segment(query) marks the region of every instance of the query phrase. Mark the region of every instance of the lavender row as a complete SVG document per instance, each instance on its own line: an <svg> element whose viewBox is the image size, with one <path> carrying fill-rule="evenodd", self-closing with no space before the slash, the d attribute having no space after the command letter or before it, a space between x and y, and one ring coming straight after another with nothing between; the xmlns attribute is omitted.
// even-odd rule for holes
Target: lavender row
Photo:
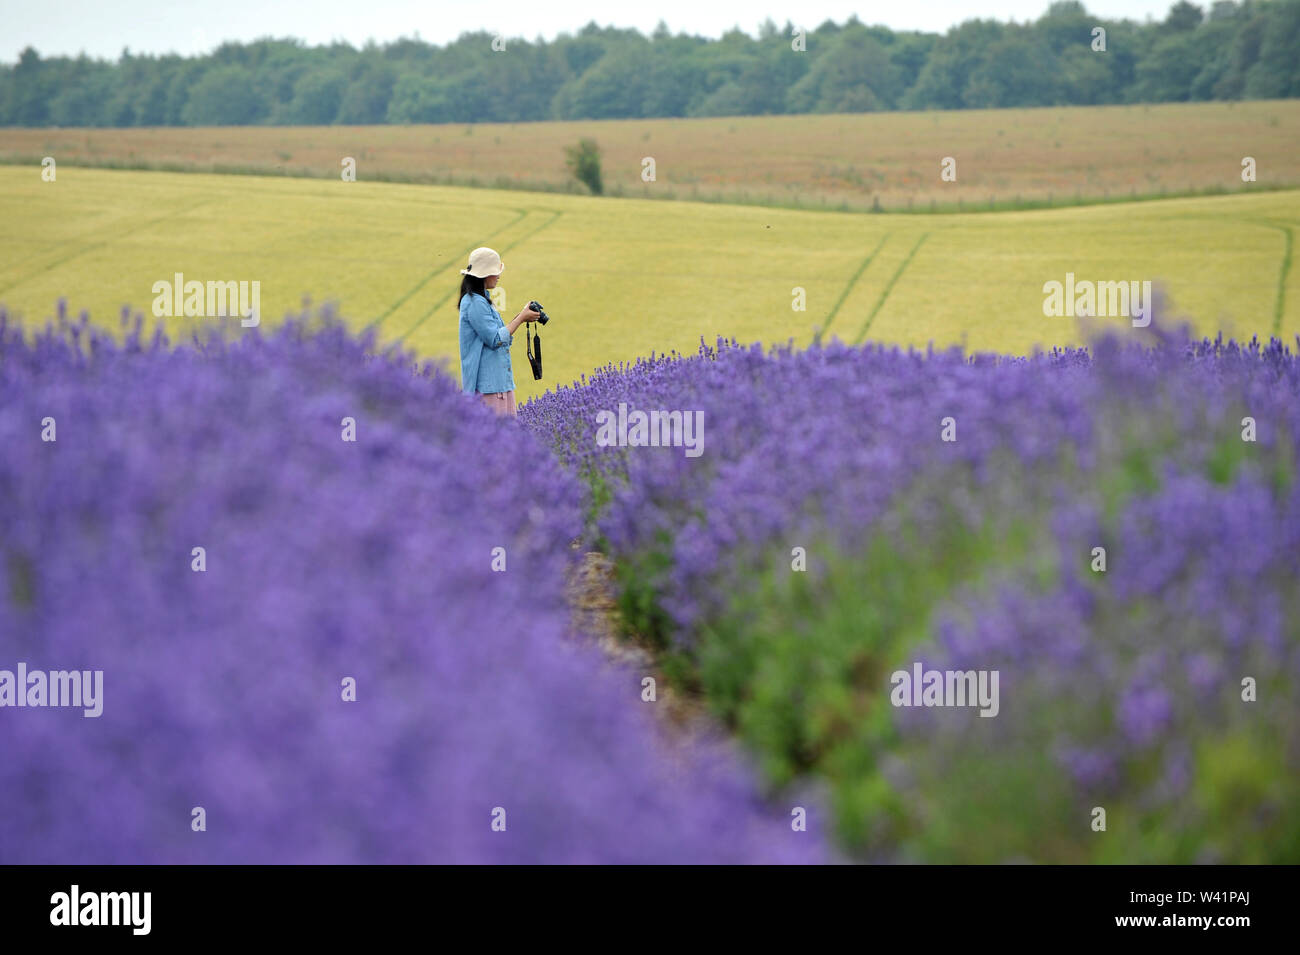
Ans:
<svg viewBox="0 0 1300 955"><path fill-rule="evenodd" d="M871 857L946 860L1250 861L1300 858L1293 778L1300 759L1300 486L1300 361L1280 342L1199 341L1172 332L1019 358L837 345L799 352L728 344L609 369L527 405L524 417L589 484L597 536L621 564L628 624L658 637L782 782L811 772L831 779L841 836ZM701 453L600 439L599 424L615 409L659 409L697 416ZM978 715L898 691L914 672L1000 674L1000 702Z"/></svg>

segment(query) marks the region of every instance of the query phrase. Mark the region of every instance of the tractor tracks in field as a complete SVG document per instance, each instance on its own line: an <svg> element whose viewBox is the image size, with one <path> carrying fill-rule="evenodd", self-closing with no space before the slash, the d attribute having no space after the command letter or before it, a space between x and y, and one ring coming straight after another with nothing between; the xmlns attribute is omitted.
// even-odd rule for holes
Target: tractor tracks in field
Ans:
<svg viewBox="0 0 1300 955"><path fill-rule="evenodd" d="M926 232L921 235L888 282L867 318L854 342L855 345L863 343L874 320L884 305L895 285L931 233Z"/></svg>
<svg viewBox="0 0 1300 955"><path fill-rule="evenodd" d="M1271 335L1280 338L1285 311L1286 287L1292 263L1294 242L1294 223L1260 219L1254 221L1258 224L1282 232L1284 239L1283 254L1276 287L1272 327Z"/></svg>
<svg viewBox="0 0 1300 955"><path fill-rule="evenodd" d="M99 241L92 241L20 277L14 279L0 286L0 294L6 293L15 287L46 273L71 260L109 245L115 242L178 216L185 215L215 201L215 199L205 199L164 215L141 223L132 228L114 234Z"/></svg>
<svg viewBox="0 0 1300 955"><path fill-rule="evenodd" d="M869 266L878 256L892 236L893 232L887 232L880 240L875 247L864 259L846 285L825 319L815 332L812 341L815 346L820 343L835 317L856 286L858 282ZM863 342L874 320L883 307L894 287L929 236L929 231L921 235L885 285L875 304L853 342L856 345Z"/></svg>
<svg viewBox="0 0 1300 955"><path fill-rule="evenodd" d="M867 268L884 246L891 236L893 232L887 232L873 250L866 257L850 279L840 296L821 325L813 335L813 345L820 344L823 336L841 307L846 300L860 278Z"/></svg>
<svg viewBox="0 0 1300 955"><path fill-rule="evenodd" d="M1270 332L1272 336L1280 338L1286 309L1286 288L1291 269L1294 246L1294 230L1298 223L1283 219L1274 219L1263 217L1237 217L1226 220L1245 225L1267 229L1281 233L1283 241L1281 261L1275 286L1273 311ZM1199 217L1197 221L1209 221L1217 224L1225 220Z"/></svg>

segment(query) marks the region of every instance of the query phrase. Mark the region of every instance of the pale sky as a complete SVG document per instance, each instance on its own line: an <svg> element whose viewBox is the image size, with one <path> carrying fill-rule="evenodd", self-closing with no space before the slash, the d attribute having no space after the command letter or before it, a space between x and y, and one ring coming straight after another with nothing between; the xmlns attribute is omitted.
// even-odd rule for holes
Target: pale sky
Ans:
<svg viewBox="0 0 1300 955"><path fill-rule="evenodd" d="M662 18L672 32L716 37L735 26L753 35L767 16L781 26L787 20L810 29L829 18L841 24L855 12L861 21L901 30L943 31L955 24L974 17L1022 21L1037 19L1047 8L1051 0L921 0L909 3L855 3L842 0L785 0L652 0L633 3L582 3L571 0L494 0L490 2L409 0L311 0L305 3L276 0L0 0L0 62L15 63L19 51L30 44L43 55L87 55L115 60L125 46L138 53L175 52L188 55L208 51L223 41L292 36L316 45L342 39L360 47L369 38L382 42L417 34L430 43L444 44L465 32L481 30L529 39L572 33L593 19L601 26L634 27L648 34ZM1083 0L1089 12L1111 19L1163 19L1174 0Z"/></svg>

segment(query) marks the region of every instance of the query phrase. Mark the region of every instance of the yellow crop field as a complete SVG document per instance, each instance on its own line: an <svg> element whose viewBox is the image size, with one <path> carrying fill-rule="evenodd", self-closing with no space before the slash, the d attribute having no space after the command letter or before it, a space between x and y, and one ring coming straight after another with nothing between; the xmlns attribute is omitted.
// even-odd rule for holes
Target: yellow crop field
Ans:
<svg viewBox="0 0 1300 955"><path fill-rule="evenodd" d="M566 170L564 149L583 137L593 138L602 150L606 191L615 195L854 210L969 210L994 204L1068 203L1166 194L1300 187L1300 100L1087 107L453 125L0 130L0 162L34 163L49 155L58 162L205 172L245 172L338 179L345 156L356 160L357 178L584 193ZM1242 160L1255 159L1257 186L1242 183ZM948 156L954 160L952 181L941 179L941 163ZM654 181L645 181L646 159L654 160Z"/></svg>
<svg viewBox="0 0 1300 955"><path fill-rule="evenodd" d="M1043 284L1053 281L1150 281L1164 288L1175 310L1206 334L1221 329L1238 336L1300 333L1300 276L1290 265L1295 230L1300 227L1300 191L1029 211L950 215L873 215L381 183L59 168L55 182L45 182L38 167L0 166L0 300L33 326L52 314L59 298L113 325L123 303L150 316L154 284L182 273L187 280L260 282L262 314L271 320L311 299L336 301L352 323L375 326L382 341L401 341L424 356L456 358L458 270L473 247L487 244L500 251L507 267L502 282L510 314L535 297L554 319L544 330L546 379L535 384L524 361L522 333L516 340L515 375L523 397L572 380L602 364L675 349L689 351L721 334L747 341L808 343L819 329L828 337L919 345L963 343L970 348L1014 353L1080 341L1095 327L1130 324L1128 318L1047 317ZM164 319L175 333L185 333L186 320Z"/></svg>

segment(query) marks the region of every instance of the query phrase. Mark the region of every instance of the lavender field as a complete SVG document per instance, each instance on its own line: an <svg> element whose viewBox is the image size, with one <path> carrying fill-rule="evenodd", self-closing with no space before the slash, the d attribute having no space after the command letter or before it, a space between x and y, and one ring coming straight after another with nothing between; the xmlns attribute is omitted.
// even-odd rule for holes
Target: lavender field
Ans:
<svg viewBox="0 0 1300 955"><path fill-rule="evenodd" d="M274 333L175 347L134 327L121 343L80 321L28 336L0 317L0 670L103 671L99 716L50 705L0 710L0 863L813 862L830 858L812 802L806 831L791 830L791 805L765 801L738 753L714 739L665 753L641 697L640 674L617 670L570 634L563 587L581 520L581 489L537 439L460 395L457 382L351 336L337 322L296 319Z"/></svg>
<svg viewBox="0 0 1300 955"><path fill-rule="evenodd" d="M1101 340L1092 347L1018 359L837 345L797 352L727 344L606 370L527 405L523 415L591 489L593 533L618 563L627 627L656 640L677 679L696 688L760 760L774 785L811 776L828 782L839 842L861 859L945 862L1300 862L1300 484L1300 361L1282 343L1195 341L1173 332L1138 341ZM601 446L592 439L596 414L619 407L703 409L704 453L692 458L677 448ZM892 687L893 674L941 670L998 674L998 701L983 711L924 703Z"/></svg>
<svg viewBox="0 0 1300 955"><path fill-rule="evenodd" d="M103 671L100 715L41 703L1 711L0 862L1300 862L1300 361L1283 343L1197 341L1175 332L1022 358L833 344L800 351L726 343L610 369L524 404L519 423L496 418L440 371L352 334L331 316L298 316L270 335L238 330L173 344L134 325L115 338L77 320L25 332L0 313L0 670ZM728 737L670 738L655 723L638 669L612 664L573 628L564 588L584 550L603 550L613 562L622 628L654 651L668 682L709 709ZM596 422L619 406L680 411L702 421L699 449L605 446ZM996 672L995 697L975 706L932 705L898 686L898 673Z"/></svg>

